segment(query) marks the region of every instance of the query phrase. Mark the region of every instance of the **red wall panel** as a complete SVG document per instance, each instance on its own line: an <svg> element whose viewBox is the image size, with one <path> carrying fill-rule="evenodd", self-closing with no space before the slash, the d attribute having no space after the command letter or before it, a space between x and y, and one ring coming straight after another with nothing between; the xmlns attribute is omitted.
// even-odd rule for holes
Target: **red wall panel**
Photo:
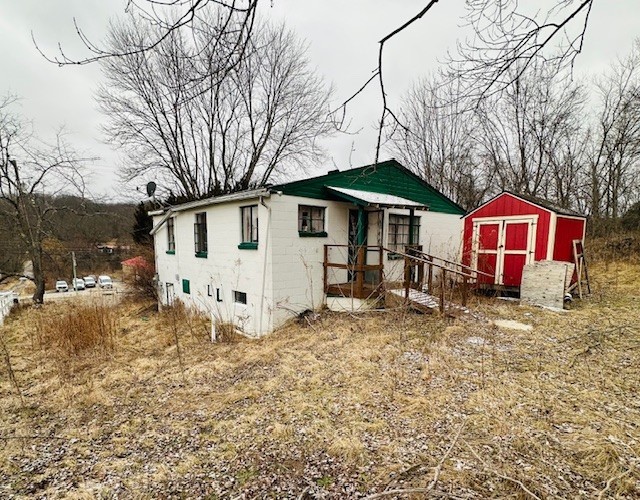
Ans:
<svg viewBox="0 0 640 500"><path fill-rule="evenodd" d="M553 255L553 260L573 262L573 248L572 241L577 239L582 240L584 232L585 220L565 217L558 214L556 226L556 237Z"/></svg>

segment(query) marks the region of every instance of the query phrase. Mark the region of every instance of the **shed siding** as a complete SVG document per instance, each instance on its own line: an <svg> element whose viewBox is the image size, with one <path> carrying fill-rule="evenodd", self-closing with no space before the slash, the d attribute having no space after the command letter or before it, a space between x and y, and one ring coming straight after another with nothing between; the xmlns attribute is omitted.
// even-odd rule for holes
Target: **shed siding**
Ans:
<svg viewBox="0 0 640 500"><path fill-rule="evenodd" d="M464 219L464 235L463 262L469 266L471 259L471 250L473 230L473 219L488 217L493 217L538 215L538 220L536 233L535 254L535 260L541 260L546 258L551 215L549 211L533 204L517 198L506 192L492 201L481 207Z"/></svg>
<svg viewBox="0 0 640 500"><path fill-rule="evenodd" d="M582 240L584 235L585 223L584 219L564 217L558 214L556 225L555 245L553 253L553 260L571 262L573 262L573 240Z"/></svg>

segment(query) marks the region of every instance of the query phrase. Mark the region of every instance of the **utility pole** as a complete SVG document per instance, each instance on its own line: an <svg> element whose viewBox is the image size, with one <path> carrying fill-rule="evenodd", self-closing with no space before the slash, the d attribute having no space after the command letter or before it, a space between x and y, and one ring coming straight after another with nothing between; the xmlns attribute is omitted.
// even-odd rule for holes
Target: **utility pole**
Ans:
<svg viewBox="0 0 640 500"><path fill-rule="evenodd" d="M72 257L73 277L73 287L74 291L77 291L76 284L77 280L76 279L76 262L75 253L76 252L72 251Z"/></svg>

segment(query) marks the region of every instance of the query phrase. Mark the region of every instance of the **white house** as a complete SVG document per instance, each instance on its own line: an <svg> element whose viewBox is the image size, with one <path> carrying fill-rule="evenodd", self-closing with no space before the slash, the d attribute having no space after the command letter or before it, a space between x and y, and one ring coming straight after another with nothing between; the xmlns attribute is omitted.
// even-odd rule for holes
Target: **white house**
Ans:
<svg viewBox="0 0 640 500"><path fill-rule="evenodd" d="M402 281L403 263L393 251L404 251L407 244L417 244L430 254L457 260L460 254L463 209L395 161L391 160L374 165L343 171L334 171L320 177L195 201L153 212L156 265L162 304L169 304L177 298L213 315L219 321L233 324L247 335L258 336L272 331L293 316L307 309L315 309L325 304L363 306L379 294L381 282Z"/></svg>

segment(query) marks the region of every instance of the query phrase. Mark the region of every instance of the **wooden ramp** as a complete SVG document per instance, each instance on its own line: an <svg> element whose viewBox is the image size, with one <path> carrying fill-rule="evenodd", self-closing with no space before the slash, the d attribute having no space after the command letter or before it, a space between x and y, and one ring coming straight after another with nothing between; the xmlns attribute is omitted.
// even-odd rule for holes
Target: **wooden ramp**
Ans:
<svg viewBox="0 0 640 500"><path fill-rule="evenodd" d="M413 289L409 289L409 306L419 311L429 313L438 311L440 307L440 302L439 298L424 292ZM444 304L444 313L450 316L457 317L470 314L469 309L461 305L445 301ZM405 299L405 289L392 289L386 291L400 298L404 301Z"/></svg>

